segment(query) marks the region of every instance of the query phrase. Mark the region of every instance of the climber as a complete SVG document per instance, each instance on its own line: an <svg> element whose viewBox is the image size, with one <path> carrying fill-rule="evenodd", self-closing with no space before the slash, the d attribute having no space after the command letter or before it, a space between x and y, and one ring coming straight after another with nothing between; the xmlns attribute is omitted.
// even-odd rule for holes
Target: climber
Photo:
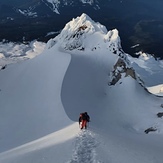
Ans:
<svg viewBox="0 0 163 163"><path fill-rule="evenodd" d="M83 112L85 113L80 113L79 120L79 125L81 129L85 128L86 130L87 126L87 122L90 122L90 116L86 113L88 112Z"/></svg>

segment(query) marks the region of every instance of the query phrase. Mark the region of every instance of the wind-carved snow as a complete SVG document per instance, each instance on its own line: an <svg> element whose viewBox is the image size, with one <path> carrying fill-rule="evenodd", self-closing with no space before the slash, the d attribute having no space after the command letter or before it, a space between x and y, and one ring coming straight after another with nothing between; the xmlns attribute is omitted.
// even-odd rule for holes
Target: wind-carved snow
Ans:
<svg viewBox="0 0 163 163"><path fill-rule="evenodd" d="M94 133L88 130L84 130L79 133L79 134L76 138L75 147L74 152L70 161L66 162L69 163L101 163L101 162L97 160L96 155L96 148L98 144L96 138L95 140L95 136Z"/></svg>

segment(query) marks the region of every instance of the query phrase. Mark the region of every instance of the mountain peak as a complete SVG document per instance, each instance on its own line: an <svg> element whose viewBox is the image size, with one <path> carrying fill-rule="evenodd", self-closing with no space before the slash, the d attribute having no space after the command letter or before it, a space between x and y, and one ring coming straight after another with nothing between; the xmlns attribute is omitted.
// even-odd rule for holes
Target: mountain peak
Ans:
<svg viewBox="0 0 163 163"><path fill-rule="evenodd" d="M107 33L107 31L106 27L97 22L94 22L87 14L83 13L82 15L74 19L74 17L70 22L66 24L65 29L64 27L63 31L67 30L70 31L74 31L85 30L85 32L93 33L93 32L97 31L101 31L103 33Z"/></svg>
<svg viewBox="0 0 163 163"><path fill-rule="evenodd" d="M76 18L76 20L78 20L84 22L87 20L89 21L93 21L87 14L83 13L82 14L81 16Z"/></svg>
<svg viewBox="0 0 163 163"><path fill-rule="evenodd" d="M105 50L110 51L115 54L121 55L123 52L121 45L120 40L117 29L115 29L108 31L105 26L101 24L98 22L94 22L87 14L83 13L82 15L76 18L74 18L69 22L66 24L64 28L59 35L55 38L50 40L47 46L49 49L53 46L58 42L59 42L59 46L66 50L75 50L86 51L86 50L90 51Z"/></svg>

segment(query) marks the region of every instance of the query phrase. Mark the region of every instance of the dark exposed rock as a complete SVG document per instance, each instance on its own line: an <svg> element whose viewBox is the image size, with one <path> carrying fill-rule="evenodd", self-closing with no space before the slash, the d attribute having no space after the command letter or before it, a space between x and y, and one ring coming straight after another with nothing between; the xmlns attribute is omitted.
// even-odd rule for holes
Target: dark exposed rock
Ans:
<svg viewBox="0 0 163 163"><path fill-rule="evenodd" d="M147 129L144 131L147 135L150 131L151 132L157 131L157 129L152 127L151 127Z"/></svg>
<svg viewBox="0 0 163 163"><path fill-rule="evenodd" d="M163 117L163 112L160 112L156 115L160 118Z"/></svg>
<svg viewBox="0 0 163 163"><path fill-rule="evenodd" d="M124 59L119 58L117 62L114 66L114 70L112 72L112 77L113 75L112 81L108 84L110 85L114 85L121 79L122 75L122 73L125 73L125 77L130 76L134 79L136 80L136 76L135 71L131 68L127 67L126 63L122 60Z"/></svg>
<svg viewBox="0 0 163 163"><path fill-rule="evenodd" d="M84 26L79 27L78 31L84 30L88 27L86 25L82 25Z"/></svg>
<svg viewBox="0 0 163 163"><path fill-rule="evenodd" d="M6 65L2 67L1 70L3 70L8 66Z"/></svg>

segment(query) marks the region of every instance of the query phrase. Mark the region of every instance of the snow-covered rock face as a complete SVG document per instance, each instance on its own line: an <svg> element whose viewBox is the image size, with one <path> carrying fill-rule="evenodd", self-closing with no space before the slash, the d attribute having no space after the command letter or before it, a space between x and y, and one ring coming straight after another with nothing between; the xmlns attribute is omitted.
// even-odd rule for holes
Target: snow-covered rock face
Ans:
<svg viewBox="0 0 163 163"><path fill-rule="evenodd" d="M84 51L89 50L87 51L103 50L107 50L122 57L125 57L123 51L121 47L120 39L118 33L116 29L108 31L107 31L106 27L97 22L94 22L88 15L84 14L83 14L75 19L74 19L68 23L66 25L60 34L55 38L49 41L48 46L48 48L52 47L56 42L60 42L59 43L63 49L72 51L73 50L77 50Z"/></svg>
<svg viewBox="0 0 163 163"><path fill-rule="evenodd" d="M111 80L109 84L110 85L115 85L122 77L122 76L126 77L129 76L136 80L136 76L135 72L132 68L128 68L123 60L119 58L115 65L114 64L114 69L111 73L110 78L111 76Z"/></svg>
<svg viewBox="0 0 163 163"><path fill-rule="evenodd" d="M129 76L130 77L135 80L143 87L144 87L145 90L148 90L145 87L143 80L137 75L134 69L135 68L130 67L127 63L126 65L126 61L124 59L120 58L119 57L116 63L113 68L113 70L110 74L110 80L108 84L109 85L116 85L117 83L121 84L122 83L121 79Z"/></svg>
<svg viewBox="0 0 163 163"><path fill-rule="evenodd" d="M86 48L86 45L84 43L90 38L91 41L91 36L92 36L98 33L101 34L105 34L107 33L107 29L102 25L98 23L95 23L90 17L85 14L83 14L75 19L74 19L68 23L67 23L65 27L62 31L60 35L60 40L62 40L62 46L63 48L68 50L72 50L76 49L83 50ZM90 44L87 44L87 47L90 46ZM94 41L93 39L92 41Z"/></svg>
<svg viewBox="0 0 163 163"><path fill-rule="evenodd" d="M138 78L128 59L128 55L124 53L121 47L121 43L120 38L118 34L118 30L116 29L112 29L114 30L107 31L106 27L97 22L94 22L88 15L84 14L83 14L75 19L74 19L68 23L66 25L62 31L58 36L53 39L51 39L48 43L46 48L49 49L58 44L60 48L71 53L76 53L79 51L84 54L90 53L94 54L94 52L101 54L103 53L108 55L111 54L116 56L117 58L113 67L113 69L110 75L110 78L109 85L114 85L123 78L129 76L135 80L136 80L142 85L144 85L142 81Z"/></svg>

